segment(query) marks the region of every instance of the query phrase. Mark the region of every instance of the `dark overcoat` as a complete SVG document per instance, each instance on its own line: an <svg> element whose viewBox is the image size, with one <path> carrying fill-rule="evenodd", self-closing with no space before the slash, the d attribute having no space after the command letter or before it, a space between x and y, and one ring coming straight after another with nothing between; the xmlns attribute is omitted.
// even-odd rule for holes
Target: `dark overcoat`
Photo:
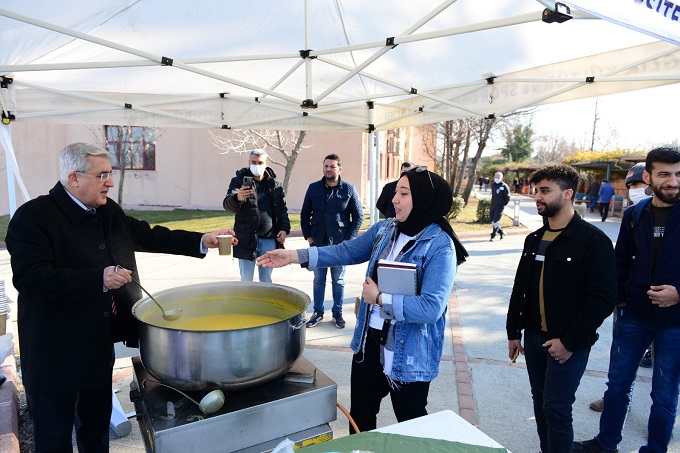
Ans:
<svg viewBox="0 0 680 453"><path fill-rule="evenodd" d="M138 347L136 322L131 313L131 307L141 296L140 289L131 283L116 290L104 291L103 272L106 267L118 264L138 275L134 252L158 252L203 257L200 251L201 234L156 226L152 229L149 224L126 215L119 205L110 199L94 214L89 214L72 199L61 184L57 183L48 194L27 202L16 211L9 224L6 242L11 258L14 285L18 292L18 330L23 382L28 392L51 394L84 390L110 385L111 379L113 345L114 341L125 341L129 347ZM116 301L117 315L112 315L112 296Z"/></svg>

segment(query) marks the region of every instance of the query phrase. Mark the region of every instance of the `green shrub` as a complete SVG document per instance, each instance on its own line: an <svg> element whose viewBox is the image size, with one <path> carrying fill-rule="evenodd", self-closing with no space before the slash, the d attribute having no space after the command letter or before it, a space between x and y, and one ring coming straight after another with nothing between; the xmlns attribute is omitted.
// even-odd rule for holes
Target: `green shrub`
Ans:
<svg viewBox="0 0 680 453"><path fill-rule="evenodd" d="M490 200L486 199L480 199L478 203L476 212L477 216L477 223L491 223L490 212Z"/></svg>
<svg viewBox="0 0 680 453"><path fill-rule="evenodd" d="M450 220L456 219L461 212L462 212L466 205L464 199L459 196L455 196L453 200L451 208L447 215L447 219Z"/></svg>

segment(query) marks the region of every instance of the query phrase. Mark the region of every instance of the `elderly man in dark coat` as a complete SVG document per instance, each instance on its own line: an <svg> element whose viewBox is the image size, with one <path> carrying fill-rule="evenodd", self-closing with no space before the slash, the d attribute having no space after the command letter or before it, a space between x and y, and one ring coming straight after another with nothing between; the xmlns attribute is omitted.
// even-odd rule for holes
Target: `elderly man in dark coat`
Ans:
<svg viewBox="0 0 680 453"><path fill-rule="evenodd" d="M227 229L205 234L155 227L126 215L119 205L106 196L114 184L108 151L93 145L77 143L65 147L60 154L60 181L48 193L20 206L10 221L6 241L11 257L14 285L18 292L18 328L23 380L34 426L35 453L72 451L71 435L74 424L79 452L108 452L108 430L112 404L111 394L114 342L123 341L130 347L137 347L137 332L131 310L133 303L141 297L140 288L128 284L133 276L138 279L135 251L164 253L203 257L209 248L217 247L217 234L234 233Z"/></svg>

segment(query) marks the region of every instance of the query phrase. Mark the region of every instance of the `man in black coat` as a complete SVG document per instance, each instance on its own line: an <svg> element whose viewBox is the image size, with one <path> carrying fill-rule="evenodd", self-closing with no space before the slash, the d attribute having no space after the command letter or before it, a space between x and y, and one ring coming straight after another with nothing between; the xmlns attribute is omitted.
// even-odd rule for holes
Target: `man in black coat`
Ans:
<svg viewBox="0 0 680 453"><path fill-rule="evenodd" d="M255 258L271 250L284 247L285 240L290 231L290 224L283 187L277 179L273 170L268 165L269 159L267 153L260 149L252 149L249 154L249 167L239 169L231 180L223 204L225 210L235 213L234 229L239 243L233 248L234 257L238 258L241 281L254 281ZM272 268L258 267L259 282L272 282ZM251 177L252 184L244 184L244 177Z"/></svg>
<svg viewBox="0 0 680 453"><path fill-rule="evenodd" d="M497 171L494 175L494 180L491 186L490 214L492 226L492 232L490 236L490 240L492 242L498 232L500 236L501 241L505 233L502 229L500 222L504 208L508 203L510 199L510 190L507 184L503 180L503 174Z"/></svg>
<svg viewBox="0 0 680 453"><path fill-rule="evenodd" d="M598 338L597 329L611 313L616 302L616 275L614 253L611 240L599 229L580 218L573 208L573 202L579 180L576 170L566 165L546 166L532 174L530 181L537 191L534 196L538 212L545 220L544 226L527 236L516 274L509 305L506 323L509 357L514 359L517 353L524 353L533 402L535 418L542 452L571 452L573 439L572 407L577 389L586 368L591 348Z"/></svg>
<svg viewBox="0 0 680 453"><path fill-rule="evenodd" d="M106 196L114 184L109 152L94 145L75 142L60 152L60 181L48 193L26 203L17 210L9 224L6 241L11 258L14 285L18 292L18 329L23 381L33 422L35 453L72 451L71 435L74 424L79 452L107 452L108 448L114 342L124 341L128 347L139 347L136 323L130 308L142 296L139 287L128 284L133 276L138 279L135 251L164 253L204 257L208 249L217 247L217 234L234 234L228 229L206 234L156 227L126 215L119 205Z"/></svg>

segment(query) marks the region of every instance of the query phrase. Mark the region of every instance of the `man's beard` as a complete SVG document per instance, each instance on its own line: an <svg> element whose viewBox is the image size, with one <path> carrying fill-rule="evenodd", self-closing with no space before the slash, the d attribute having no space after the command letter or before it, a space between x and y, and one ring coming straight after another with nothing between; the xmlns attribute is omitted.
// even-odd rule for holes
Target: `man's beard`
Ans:
<svg viewBox="0 0 680 453"><path fill-rule="evenodd" d="M650 187L657 198L664 203L671 205L675 204L680 198L680 190L673 195L668 195L662 192L664 188L672 188L674 187L666 184L662 184L661 186L657 186L650 177Z"/></svg>
<svg viewBox="0 0 680 453"><path fill-rule="evenodd" d="M544 206L542 213L539 209L539 215L544 217L549 218L554 216L560 212L562 208L562 204L558 201L551 204L543 203L539 203Z"/></svg>

